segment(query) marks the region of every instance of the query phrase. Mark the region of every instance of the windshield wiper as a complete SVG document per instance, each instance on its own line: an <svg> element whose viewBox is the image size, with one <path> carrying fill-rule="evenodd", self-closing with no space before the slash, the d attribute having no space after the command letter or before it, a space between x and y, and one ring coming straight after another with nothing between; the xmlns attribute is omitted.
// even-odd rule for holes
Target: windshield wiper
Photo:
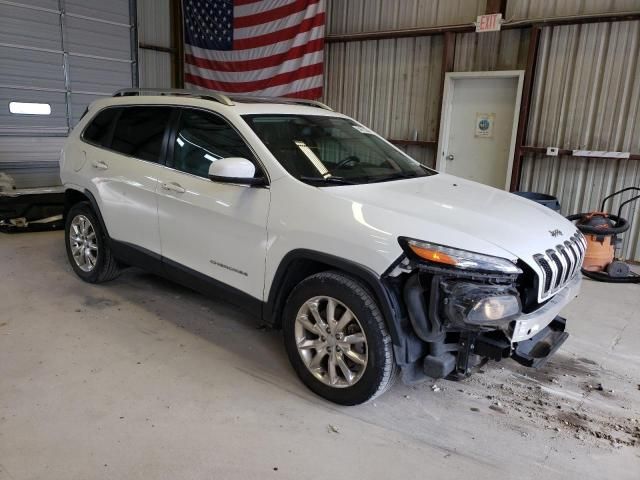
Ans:
<svg viewBox="0 0 640 480"><path fill-rule="evenodd" d="M389 181L399 179L404 179L420 177L421 175L396 172L391 174L379 176L372 176L368 178L368 183L373 183Z"/></svg>
<svg viewBox="0 0 640 480"><path fill-rule="evenodd" d="M323 177L317 176L319 177L309 176L301 176L297 178L302 181L309 182L326 183L331 184L354 185L358 184L358 182L353 181L346 179L342 177L332 176Z"/></svg>

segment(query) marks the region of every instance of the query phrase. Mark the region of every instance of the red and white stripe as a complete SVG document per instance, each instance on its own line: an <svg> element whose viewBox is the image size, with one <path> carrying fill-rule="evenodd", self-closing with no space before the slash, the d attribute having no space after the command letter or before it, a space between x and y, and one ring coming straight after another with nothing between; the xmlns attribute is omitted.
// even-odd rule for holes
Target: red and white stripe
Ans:
<svg viewBox="0 0 640 480"><path fill-rule="evenodd" d="M284 96L314 99L322 96L325 14L325 0L234 0L234 18L233 51L208 50L185 44L185 83L188 88L204 88L229 93L274 96Z"/></svg>

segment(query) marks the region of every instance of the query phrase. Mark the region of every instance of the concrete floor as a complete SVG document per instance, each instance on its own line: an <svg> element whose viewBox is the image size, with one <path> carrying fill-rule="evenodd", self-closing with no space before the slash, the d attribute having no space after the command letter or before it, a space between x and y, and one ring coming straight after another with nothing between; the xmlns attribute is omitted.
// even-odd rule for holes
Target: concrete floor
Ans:
<svg viewBox="0 0 640 480"><path fill-rule="evenodd" d="M640 479L640 287L636 285L608 285L584 281L583 295L566 310L571 337L553 361L542 371L527 370L510 361L488 365L463 382L437 381L410 387L398 384L384 396L365 406L344 408L327 403L307 391L288 366L279 333L259 330L254 321L227 304L209 299L134 269L109 284L94 286L79 281L66 262L62 232L0 235L0 479L70 479L329 478L476 478L527 478Z"/></svg>

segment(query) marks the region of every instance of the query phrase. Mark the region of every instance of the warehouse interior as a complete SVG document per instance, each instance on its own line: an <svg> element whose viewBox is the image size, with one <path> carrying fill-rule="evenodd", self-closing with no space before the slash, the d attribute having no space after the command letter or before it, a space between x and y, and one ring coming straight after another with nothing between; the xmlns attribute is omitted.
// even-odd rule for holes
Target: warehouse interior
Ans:
<svg viewBox="0 0 640 480"><path fill-rule="evenodd" d="M324 19L322 93L318 101L368 127L424 166L510 192L526 192L548 200L562 217L604 211L624 218L627 225L611 248L616 258L597 275L583 275L581 294L560 313L567 321L568 339L543 367L532 370L510 359L478 365L471 376L395 383L386 393L362 405L348 407L331 403L305 388L288 363L280 329L259 322L221 296L207 296L135 267L126 270L116 279L98 286L77 279L65 253L65 197L59 162L61 148L92 102L122 89L185 89L185 4L180 0L0 0L0 272L2 276L0 326L0 480L42 478L350 478L423 477L636 479L640 477L640 292L640 202L631 200L640 190L640 0L311 0L262 0L265 9L299 4L321 4ZM22 114L13 107L45 104L48 114ZM499 15L498 25L481 32L481 20Z"/></svg>

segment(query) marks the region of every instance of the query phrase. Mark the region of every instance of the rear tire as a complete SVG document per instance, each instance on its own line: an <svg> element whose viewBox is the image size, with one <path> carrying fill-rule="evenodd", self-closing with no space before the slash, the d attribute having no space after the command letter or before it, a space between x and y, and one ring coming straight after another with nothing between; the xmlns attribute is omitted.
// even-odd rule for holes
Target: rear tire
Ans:
<svg viewBox="0 0 640 480"><path fill-rule="evenodd" d="M121 265L115 258L109 247L109 241L96 215L88 202L81 202L72 206L67 214L65 224L65 242L68 259L75 273L83 280L89 283L100 283L109 281L117 277L121 271Z"/></svg>
<svg viewBox="0 0 640 480"><path fill-rule="evenodd" d="M395 381L397 369L393 355L392 343L381 312L373 296L361 282L340 272L330 271L312 275L297 285L290 295L284 308L283 327L285 345L289 359L296 373L309 389L328 400L343 405L356 405L369 401L385 392Z"/></svg>

